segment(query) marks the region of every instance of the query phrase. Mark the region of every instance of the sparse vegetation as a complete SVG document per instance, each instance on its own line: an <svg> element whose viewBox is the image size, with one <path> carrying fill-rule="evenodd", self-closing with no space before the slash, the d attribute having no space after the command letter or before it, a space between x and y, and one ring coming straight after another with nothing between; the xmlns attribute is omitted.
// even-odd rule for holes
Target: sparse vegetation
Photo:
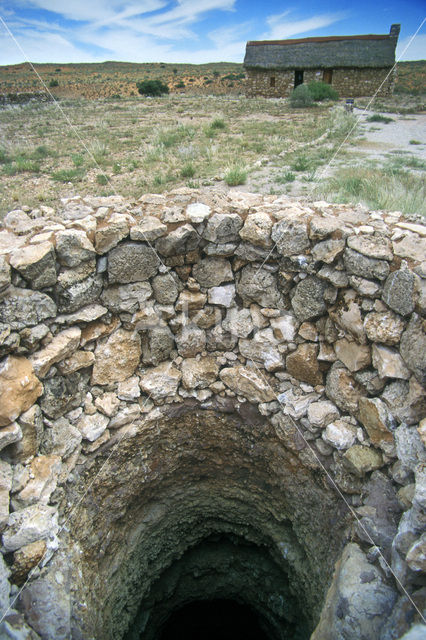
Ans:
<svg viewBox="0 0 426 640"><path fill-rule="evenodd" d="M376 113L370 116L365 119L369 122L375 122L380 123L387 124L391 122L394 122L394 119L386 116L381 115Z"/></svg>
<svg viewBox="0 0 426 640"><path fill-rule="evenodd" d="M304 84L300 84L294 89L289 98L291 106L297 108L309 107L314 104L314 100L308 86Z"/></svg>
<svg viewBox="0 0 426 640"><path fill-rule="evenodd" d="M234 167L230 169L225 173L224 180L228 186L236 186L241 185L245 183L247 179L247 171L243 168L238 166L234 166Z"/></svg>
<svg viewBox="0 0 426 640"><path fill-rule="evenodd" d="M338 100L339 96L338 93L331 85L321 81L315 81L308 84L308 89L314 101L332 100L334 101Z"/></svg>

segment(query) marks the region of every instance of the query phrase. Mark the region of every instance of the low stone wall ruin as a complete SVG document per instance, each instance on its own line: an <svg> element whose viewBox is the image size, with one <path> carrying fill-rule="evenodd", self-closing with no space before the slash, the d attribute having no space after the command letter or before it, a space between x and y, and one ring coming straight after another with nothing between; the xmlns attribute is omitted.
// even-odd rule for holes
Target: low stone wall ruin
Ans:
<svg viewBox="0 0 426 640"><path fill-rule="evenodd" d="M155 638L170 601L175 606L200 592L244 597L261 610L276 639L294 633L317 640L400 638L419 619L426 600L423 573L426 568L425 497L426 262L426 227L404 221L400 213L367 212L364 208L323 203L297 204L288 198L231 192L227 196L181 188L167 195L146 195L133 203L117 197L68 198L59 208L22 209L9 212L0 231L0 525L2 541L0 608L3 612L2 638L49 638ZM228 559L237 539L244 542L238 567ZM218 549L217 536L226 536L227 543Z"/></svg>

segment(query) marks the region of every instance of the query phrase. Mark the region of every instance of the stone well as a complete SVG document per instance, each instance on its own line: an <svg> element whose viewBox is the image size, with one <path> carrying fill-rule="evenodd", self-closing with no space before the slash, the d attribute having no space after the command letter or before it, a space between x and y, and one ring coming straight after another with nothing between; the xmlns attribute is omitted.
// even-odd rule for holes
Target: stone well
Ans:
<svg viewBox="0 0 426 640"><path fill-rule="evenodd" d="M224 613L231 605L269 640L390 640L423 637L426 555L425 381L426 377L426 227L404 221L401 215L317 202L307 205L281 197L230 192L227 196L181 188L165 196L147 195L132 203L119 197L67 199L58 208L18 209L7 214L0 235L0 521L3 554L0 558L0 637L17 639L160 640L180 613L214 605L219 624L230 624Z"/></svg>

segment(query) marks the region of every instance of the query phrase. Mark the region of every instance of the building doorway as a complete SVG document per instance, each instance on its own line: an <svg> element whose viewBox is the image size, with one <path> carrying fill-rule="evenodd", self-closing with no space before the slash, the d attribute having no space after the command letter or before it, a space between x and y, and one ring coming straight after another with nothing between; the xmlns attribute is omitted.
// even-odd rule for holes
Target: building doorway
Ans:
<svg viewBox="0 0 426 640"><path fill-rule="evenodd" d="M323 72L323 82L328 84L331 85L332 83L332 78L333 70L331 69L325 69Z"/></svg>
<svg viewBox="0 0 426 640"><path fill-rule="evenodd" d="M303 70L295 70L294 87L295 88L299 85L303 83Z"/></svg>

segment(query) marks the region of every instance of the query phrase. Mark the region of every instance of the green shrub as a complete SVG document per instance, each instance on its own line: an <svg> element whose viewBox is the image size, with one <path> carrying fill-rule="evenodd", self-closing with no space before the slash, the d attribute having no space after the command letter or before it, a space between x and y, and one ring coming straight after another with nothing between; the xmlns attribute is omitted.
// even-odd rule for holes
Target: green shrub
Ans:
<svg viewBox="0 0 426 640"><path fill-rule="evenodd" d="M96 180L97 184L102 185L107 185L109 181L108 182L108 177L104 174L99 174L96 176Z"/></svg>
<svg viewBox="0 0 426 640"><path fill-rule="evenodd" d="M190 163L188 163L182 167L180 174L182 178L190 178L194 177L195 173L195 169L193 165Z"/></svg>
<svg viewBox="0 0 426 640"><path fill-rule="evenodd" d="M182 80L180 81L176 84L176 88L185 88L185 84Z"/></svg>
<svg viewBox="0 0 426 640"><path fill-rule="evenodd" d="M308 88L308 86L304 84L300 84L294 89L289 98L291 106L299 108L302 107L309 107L313 105L314 101L311 93Z"/></svg>
<svg viewBox="0 0 426 640"><path fill-rule="evenodd" d="M59 84L58 80L54 79L52 79L51 81L50 79L49 86L51 88L60 86L59 85Z"/></svg>
<svg viewBox="0 0 426 640"><path fill-rule="evenodd" d="M245 183L247 179L247 171L240 167L235 167L228 170L224 177L225 182L229 186L235 186L240 185Z"/></svg>
<svg viewBox="0 0 426 640"><path fill-rule="evenodd" d="M311 94L314 101L331 100L338 100L338 94L336 90L332 88L332 86L324 82L320 81L314 81L310 83L309 82L308 87L309 91Z"/></svg>
<svg viewBox="0 0 426 640"><path fill-rule="evenodd" d="M3 164L3 173L10 176L25 172L33 173L37 173L40 171L40 167L38 163L31 159L22 157L18 157L15 161Z"/></svg>
<svg viewBox="0 0 426 640"><path fill-rule="evenodd" d="M213 129L221 130L226 129L226 124L224 120L220 118L217 118L213 120L210 126Z"/></svg>
<svg viewBox="0 0 426 640"><path fill-rule="evenodd" d="M77 167L72 169L62 169L52 173L51 175L52 179L58 182L75 182L80 181L83 177L85 172L81 168Z"/></svg>
<svg viewBox="0 0 426 640"><path fill-rule="evenodd" d="M151 80L147 79L136 83L139 94L154 97L169 93L169 89L167 85L160 80L156 79Z"/></svg>
<svg viewBox="0 0 426 640"><path fill-rule="evenodd" d="M394 121L394 119L389 117L383 116L380 114L372 114L374 115L368 117L366 120L369 122L377 122L387 124Z"/></svg>
<svg viewBox="0 0 426 640"><path fill-rule="evenodd" d="M10 161L9 155L7 153L4 149L0 148L0 164L2 164L6 163Z"/></svg>
<svg viewBox="0 0 426 640"><path fill-rule="evenodd" d="M295 159L291 165L291 169L295 171L304 171L308 170L311 166L311 162L310 160L306 155L302 154Z"/></svg>

